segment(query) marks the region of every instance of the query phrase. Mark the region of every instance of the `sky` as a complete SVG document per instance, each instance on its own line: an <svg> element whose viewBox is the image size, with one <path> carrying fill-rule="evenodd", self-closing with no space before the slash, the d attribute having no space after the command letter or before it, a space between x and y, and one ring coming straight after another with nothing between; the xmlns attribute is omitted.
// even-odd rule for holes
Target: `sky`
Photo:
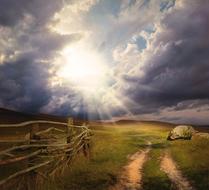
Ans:
<svg viewBox="0 0 209 190"><path fill-rule="evenodd" d="M209 6L209 0L66 0L0 0L0 107L32 113L45 113L83 118L107 120L124 119L155 120L179 123L209 124Z"/></svg>

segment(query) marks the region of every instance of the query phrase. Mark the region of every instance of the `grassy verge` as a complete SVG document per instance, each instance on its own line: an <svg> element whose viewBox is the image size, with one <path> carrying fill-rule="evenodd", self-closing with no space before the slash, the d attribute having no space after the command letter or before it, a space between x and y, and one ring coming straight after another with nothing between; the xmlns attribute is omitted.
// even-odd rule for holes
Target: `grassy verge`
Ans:
<svg viewBox="0 0 209 190"><path fill-rule="evenodd" d="M209 149L208 151L209 145L209 140L204 138L199 137L195 137L190 141L186 141L182 140L170 142L170 150L173 158L177 163L185 176L187 176L192 182L196 189L204 190L208 190L209 188Z"/></svg>

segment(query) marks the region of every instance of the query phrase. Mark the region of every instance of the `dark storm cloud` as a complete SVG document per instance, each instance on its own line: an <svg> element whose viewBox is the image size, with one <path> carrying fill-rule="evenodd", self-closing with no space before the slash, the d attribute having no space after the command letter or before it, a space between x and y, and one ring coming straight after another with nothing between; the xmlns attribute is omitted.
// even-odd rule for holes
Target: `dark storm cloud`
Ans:
<svg viewBox="0 0 209 190"><path fill-rule="evenodd" d="M23 35L20 36L17 40L18 40L18 44L26 45L31 48L34 55L33 56L35 58L41 59L42 58L47 58L54 57L57 51L59 51L64 45L69 44L73 42L78 41L81 37L81 35L79 34L62 35L56 34L58 33L53 33L46 29L43 29L37 33L32 32L32 31ZM31 53L31 57L32 59L32 54Z"/></svg>
<svg viewBox="0 0 209 190"><path fill-rule="evenodd" d="M32 58L37 56L29 54L25 54L14 62L10 62L0 65L0 106L14 109L26 112L36 113L44 111L48 113L64 116L70 115L75 117L86 118L88 110L83 100L81 95L75 91L69 88L69 84L68 84L52 88L50 86L50 80L53 76L53 73L49 73L49 68L53 67L50 63L44 62L37 62L37 60ZM43 106L48 106L48 110L42 110ZM74 112L75 107L80 108Z"/></svg>
<svg viewBox="0 0 209 190"><path fill-rule="evenodd" d="M205 99L201 100L197 99L198 100L189 100L182 102L178 103L175 107L170 108L170 110L175 111L177 111L187 109L192 109L196 108L199 112L203 110L206 111L208 111L209 109L209 107L204 105L209 105L209 99Z"/></svg>
<svg viewBox="0 0 209 190"><path fill-rule="evenodd" d="M39 111L40 107L48 103L50 96L49 88L47 90L48 83L48 79L49 75L47 65L45 64L39 64L34 62L30 59L23 57L15 62L7 63L0 65L0 95L1 104L6 107L10 107L25 111L35 112Z"/></svg>
<svg viewBox="0 0 209 190"><path fill-rule="evenodd" d="M174 106L183 101L188 100L209 100L209 19L209 1L196 2L194 1L190 4L185 4L183 8L177 9L167 14L161 22L163 30L157 34L155 39L152 43L153 47L152 52L149 56L142 69L145 74L144 77L137 77L125 76L124 79L127 83L131 84L129 89L124 91L125 95L129 97L136 102L142 105L131 110L135 113L153 113L164 107Z"/></svg>
<svg viewBox="0 0 209 190"><path fill-rule="evenodd" d="M38 33L34 35L24 34L24 40L22 36L17 40L18 44L28 46L29 50L28 52L27 49L21 51L20 55L16 57L13 61L6 61L0 65L0 106L14 108L22 111L37 112L51 100L54 95L58 95L52 91L49 87L50 79L53 73L49 74L49 69L53 67L51 62L56 55L56 52L66 44L70 43L76 40L79 40L80 36L79 34L65 35L59 36L61 35L50 33L47 29L45 34ZM68 112L70 112L70 108L68 105ZM10 54L14 55L14 52L10 52ZM58 89L61 90L62 86Z"/></svg>
<svg viewBox="0 0 209 190"><path fill-rule="evenodd" d="M62 8L63 1L51 0L17 0L2 0L0 3L0 34L2 37L0 40L0 56L6 56L2 63L0 63L0 106L30 112L39 112L41 108L48 104L54 97L59 95L58 91L62 92L64 87L60 87L59 89L51 89L49 86L51 77L53 77L53 73L48 72L52 67L52 60L56 57L58 52L67 44L77 41L81 38L80 34L73 33L68 35L63 35L50 31L47 27L48 22L52 19L53 15ZM68 113L71 112L70 104L66 104L67 108L58 107L57 113L67 113L66 109L68 109ZM70 90L68 90L68 94L71 94Z"/></svg>
<svg viewBox="0 0 209 190"><path fill-rule="evenodd" d="M19 21L21 21L26 14L30 14L31 15L36 19L36 23L40 25L44 25L54 14L56 11L60 10L63 4L63 1L51 0L2 0L0 2L0 24L6 26L12 26L16 25Z"/></svg>

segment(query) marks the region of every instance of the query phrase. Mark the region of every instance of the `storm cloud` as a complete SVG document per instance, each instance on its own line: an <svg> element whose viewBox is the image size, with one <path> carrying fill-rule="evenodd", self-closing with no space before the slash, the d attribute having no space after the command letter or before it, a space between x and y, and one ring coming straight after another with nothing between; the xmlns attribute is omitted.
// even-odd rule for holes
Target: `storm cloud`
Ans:
<svg viewBox="0 0 209 190"><path fill-rule="evenodd" d="M138 60L138 64L144 64L140 68L136 67L145 74L141 77L137 77L138 71L133 76L124 74L122 84L129 84L129 89L123 89L124 95L129 97L133 101L138 103L141 105L132 110L135 113L152 113L160 111L168 107L174 106L178 107L181 102L188 101L205 101L209 100L209 91L207 90L209 86L209 23L207 18L209 17L209 2L203 1L194 1L190 4L185 1L182 5L174 9L165 15L157 27L152 39L149 41L150 45L143 53L147 60L142 63ZM181 107L182 110L186 108L186 104L185 107Z"/></svg>
<svg viewBox="0 0 209 190"><path fill-rule="evenodd" d="M0 6L0 106L34 113L43 112L64 115L70 115L82 117L90 117L94 119L107 119L125 117L132 117L138 119L152 119L177 122L209 123L206 116L209 111L209 20L209 2L204 0L162 0L150 1L144 0L132 1L120 0L116 1L84 0L77 1L35 0L30 1L26 0L1 0ZM57 80L58 58L65 64L61 56L63 47L72 46L79 42L87 45L104 56L109 70L108 77L108 84L100 96L91 100L77 91L74 84Z"/></svg>
<svg viewBox="0 0 209 190"><path fill-rule="evenodd" d="M31 1L23 0L18 0L20 1L12 0L2 0L0 3L0 13L1 11L0 17L0 21L1 25L6 26L14 27L17 23L22 21L26 15L31 15L35 20L36 18L36 25L45 25L48 20L53 16L55 12L61 9L63 5L63 1L49 0L45 1L39 0L29 0Z"/></svg>
<svg viewBox="0 0 209 190"><path fill-rule="evenodd" d="M29 112L35 113L39 112L42 107L49 103L53 96L53 92L50 86L50 79L54 75L50 71L53 59L57 56L57 52L67 43L68 44L78 41L81 37L80 33L76 33L65 35L61 35L57 33L50 31L47 25L54 14L62 8L63 2L51 0L45 1L26 1L24 0L18 1L9 0L9 1L0 1L0 33L1 37L0 42L0 54L1 58L0 63L0 106L19 110Z"/></svg>

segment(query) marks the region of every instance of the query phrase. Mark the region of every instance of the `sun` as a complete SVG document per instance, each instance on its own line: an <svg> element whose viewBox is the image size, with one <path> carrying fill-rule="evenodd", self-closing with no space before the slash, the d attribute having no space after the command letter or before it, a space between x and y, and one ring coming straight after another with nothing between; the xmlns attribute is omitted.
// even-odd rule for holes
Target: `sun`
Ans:
<svg viewBox="0 0 209 190"><path fill-rule="evenodd" d="M63 62L57 73L58 76L63 80L68 81L74 84L74 86L78 89L82 91L89 92L95 92L104 87L105 86L107 70L107 66L106 66L104 58L97 52L91 49L84 48L78 47L66 47L62 52Z"/></svg>

